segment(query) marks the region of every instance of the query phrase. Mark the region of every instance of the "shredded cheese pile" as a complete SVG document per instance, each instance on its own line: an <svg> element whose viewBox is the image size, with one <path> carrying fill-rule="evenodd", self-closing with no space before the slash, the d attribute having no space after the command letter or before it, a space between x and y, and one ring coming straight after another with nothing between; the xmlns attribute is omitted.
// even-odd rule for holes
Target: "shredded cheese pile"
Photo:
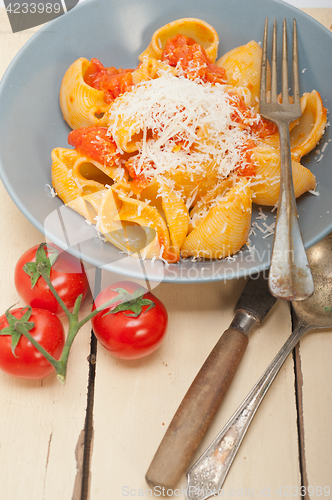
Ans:
<svg viewBox="0 0 332 500"><path fill-rule="evenodd" d="M159 78L140 83L130 92L125 93L113 103L109 113L110 126L108 131L117 143L119 152L122 152L117 134L119 123L124 124L130 138L141 130L143 134L135 166L136 175L143 173L148 176L153 176L167 172L173 167L195 173L203 172L210 163L216 164L218 178L225 178L237 167L244 164L239 151L248 139L248 132L233 120L234 113L240 114L231 96L222 85L204 84L165 72Z"/></svg>

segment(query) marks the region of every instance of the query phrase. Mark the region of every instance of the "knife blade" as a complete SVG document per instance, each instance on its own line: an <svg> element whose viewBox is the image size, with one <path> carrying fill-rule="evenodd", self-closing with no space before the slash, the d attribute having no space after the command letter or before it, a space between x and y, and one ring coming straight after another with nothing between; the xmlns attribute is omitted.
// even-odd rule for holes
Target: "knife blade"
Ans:
<svg viewBox="0 0 332 500"><path fill-rule="evenodd" d="M187 469L198 447L210 425L229 387L242 358L249 340L249 335L254 328L261 323L275 303L277 299L269 293L268 278L265 272L250 276L236 305L234 317L229 327L222 335L199 371L183 399L164 436L146 474L145 478L149 486L153 488L158 486L167 490L172 490Z"/></svg>

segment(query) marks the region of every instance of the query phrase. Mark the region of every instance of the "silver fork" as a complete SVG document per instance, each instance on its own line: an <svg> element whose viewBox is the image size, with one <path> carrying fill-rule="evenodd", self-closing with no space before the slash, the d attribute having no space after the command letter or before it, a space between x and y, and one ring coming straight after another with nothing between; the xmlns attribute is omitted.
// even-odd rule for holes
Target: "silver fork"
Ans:
<svg viewBox="0 0 332 500"><path fill-rule="evenodd" d="M296 21L293 19L293 102L290 102L288 90L287 37L286 18L283 25L282 62L282 103L278 103L277 88L277 26L276 19L274 19L272 44L271 71L271 85L270 98L268 102L266 93L267 79L267 51L268 19L266 19L264 32L261 74L260 101L260 114L265 118L274 122L278 126L280 142L280 190L276 223L269 278L269 285L271 293L277 297L289 300L303 300L309 297L314 291L314 285L299 226L292 176L289 127L290 123L301 116L301 111L299 91L297 39Z"/></svg>

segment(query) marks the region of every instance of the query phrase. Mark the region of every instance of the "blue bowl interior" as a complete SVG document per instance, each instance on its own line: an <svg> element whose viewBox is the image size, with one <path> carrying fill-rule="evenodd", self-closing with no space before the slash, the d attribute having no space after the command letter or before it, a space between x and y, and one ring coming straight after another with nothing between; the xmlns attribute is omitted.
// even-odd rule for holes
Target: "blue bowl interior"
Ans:
<svg viewBox="0 0 332 500"><path fill-rule="evenodd" d="M94 228L85 224L81 216L64 206L59 197L52 197L49 187L51 183L51 150L55 147L67 147L67 137L70 130L63 120L59 105L59 91L63 75L73 60L83 56L89 59L96 56L105 66L126 67L137 67L137 57L147 46L154 31L166 23L182 17L199 17L214 26L220 37L219 55L251 40L261 41L265 18L277 18L280 28L282 19L286 17L290 28L293 17L297 19L301 93L315 89L321 93L325 108L332 109L331 68L332 36L330 32L306 14L283 2L274 0L186 0L182 2L153 0L87 0L59 18L49 23L32 37L15 58L2 79L0 86L0 175L7 190L18 207L29 220L52 241L91 264L132 277L142 277L142 263L136 259L126 257L110 244L99 239ZM251 238L252 251L245 248L233 258L220 261L199 261L183 260L179 263L166 266L160 262L144 262L144 270L152 280L175 282L201 282L242 277L269 267L273 237L264 238L264 233L258 230ZM323 156L314 150L304 161L304 165L310 168L317 178L319 197L308 193L298 200L299 221L305 243L308 248L332 231L332 177L331 173L332 155L331 133L328 126L318 150L327 143ZM276 215L266 208L267 223L272 224ZM252 221L258 216L258 207L254 206Z"/></svg>

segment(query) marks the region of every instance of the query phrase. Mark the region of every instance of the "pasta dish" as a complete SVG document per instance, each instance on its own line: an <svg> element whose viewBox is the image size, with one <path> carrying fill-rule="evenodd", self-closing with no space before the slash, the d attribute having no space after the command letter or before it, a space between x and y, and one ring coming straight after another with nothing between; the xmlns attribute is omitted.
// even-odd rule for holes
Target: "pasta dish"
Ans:
<svg viewBox="0 0 332 500"><path fill-rule="evenodd" d="M106 67L97 59L78 58L68 69L63 78L60 93L60 104L64 119L72 129L68 137L69 148L55 148L52 152L52 181L55 191L65 204L80 213L89 224L94 224L105 239L129 254L174 263L183 258L221 259L235 254L246 244L251 224L252 203L262 206L276 206L279 195L280 169L279 137L276 125L260 117L258 101L262 50L257 42L251 41L230 51L218 58L218 35L212 26L199 19L186 18L169 23L155 32L148 47L139 57L139 65L134 69ZM316 187L315 177L301 162L302 157L315 147L324 133L327 112L316 90L301 96L302 117L290 124L293 181L296 198Z"/></svg>

